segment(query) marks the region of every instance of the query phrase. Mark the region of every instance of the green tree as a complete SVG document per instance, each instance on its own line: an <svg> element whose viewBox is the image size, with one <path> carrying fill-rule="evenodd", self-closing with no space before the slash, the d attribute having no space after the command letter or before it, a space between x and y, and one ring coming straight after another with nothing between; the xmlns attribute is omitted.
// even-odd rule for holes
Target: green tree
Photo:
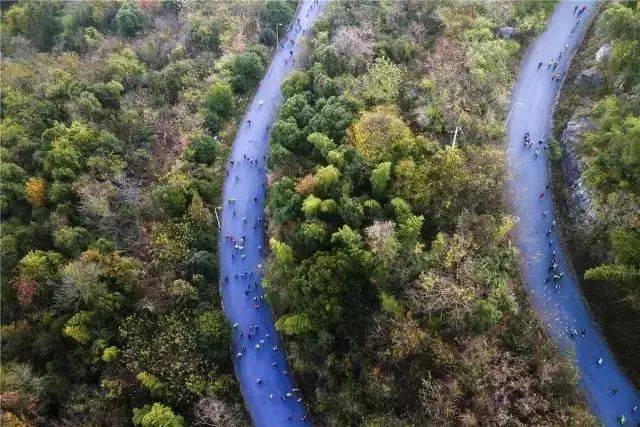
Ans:
<svg viewBox="0 0 640 427"><path fill-rule="evenodd" d="M47 279L54 279L57 275L58 269L62 262L62 256L54 251L45 252L41 250L35 250L27 253L19 262L19 276L21 280L28 281L41 282Z"/></svg>
<svg viewBox="0 0 640 427"><path fill-rule="evenodd" d="M345 134L345 130L351 123L355 117L351 106L341 97L330 97L329 99L320 101L316 106L316 113L310 121L309 125L314 132L319 132L325 134L334 141L338 142L342 140Z"/></svg>
<svg viewBox="0 0 640 427"><path fill-rule="evenodd" d="M24 191L24 187L27 176L26 172L19 166L14 163L8 162L3 162L0 165L0 212L6 215L17 207L17 201L23 198Z"/></svg>
<svg viewBox="0 0 640 427"><path fill-rule="evenodd" d="M261 25L269 27L273 31L275 31L278 24L282 25L279 27L280 34L285 34L287 26L291 20L293 13L293 11L289 3L283 0L267 0L264 4L259 16Z"/></svg>
<svg viewBox="0 0 640 427"><path fill-rule="evenodd" d="M307 141L310 143L326 158L328 157L330 151L334 150L338 147L331 139L321 133L315 132L307 136Z"/></svg>
<svg viewBox="0 0 640 427"><path fill-rule="evenodd" d="M305 132L298 127L296 121L292 116L284 120L280 119L276 121L271 132L271 142L282 146L293 153L300 154L308 154L312 148L311 144L306 141L305 136Z"/></svg>
<svg viewBox="0 0 640 427"><path fill-rule="evenodd" d="M219 143L214 140L211 136L203 134L192 137L190 140L189 146L185 154L187 158L199 163L209 165L213 163L219 149Z"/></svg>
<svg viewBox="0 0 640 427"><path fill-rule="evenodd" d="M286 329L290 332L301 333L311 330L333 329L338 324L347 323L355 319L359 306L366 306L366 300L361 299L361 288L363 284L360 263L342 251L329 253L325 252L318 252L312 257L303 261L297 268L282 294L282 302L287 309L288 315L278 320L277 327Z"/></svg>
<svg viewBox="0 0 640 427"><path fill-rule="evenodd" d="M132 37L136 35L149 23L149 19L139 6L137 2L126 0L118 10L115 17L115 20L118 32L125 37Z"/></svg>
<svg viewBox="0 0 640 427"><path fill-rule="evenodd" d="M100 8L93 4L88 2L78 2L65 5L64 15L61 20L63 28L61 37L64 48L72 50L83 50L87 45L87 40L85 36L85 29L91 27L96 31L100 28L102 16Z"/></svg>
<svg viewBox="0 0 640 427"><path fill-rule="evenodd" d="M404 77L404 73L402 69L394 64L389 59L383 58L378 58L369 68L367 72L358 79L355 90L356 95L363 100L366 105L371 106L394 102L397 98L400 92L400 88Z"/></svg>
<svg viewBox="0 0 640 427"><path fill-rule="evenodd" d="M235 110L235 98L230 84L224 81L219 80L212 84L207 93L206 100L206 105L209 111L215 114L223 120L225 120L232 116Z"/></svg>
<svg viewBox="0 0 640 427"><path fill-rule="evenodd" d="M598 29L600 33L609 39L633 40L640 38L640 13L632 8L619 3L612 3L607 7L598 23Z"/></svg>
<svg viewBox="0 0 640 427"><path fill-rule="evenodd" d="M63 227L53 232L53 239L54 247L72 256L77 256L86 248L90 241L90 236L88 232L84 227Z"/></svg>
<svg viewBox="0 0 640 427"><path fill-rule="evenodd" d="M32 40L36 47L41 50L46 51L50 49L54 44L57 36L62 29L61 16L63 5L62 1L54 0L49 1L29 0L22 0L8 10L4 17L4 23L10 33L22 35Z"/></svg>
<svg viewBox="0 0 640 427"><path fill-rule="evenodd" d="M233 89L240 94L245 94L255 87L260 80L265 70L265 64L259 54L255 52L248 51L243 53L235 55L231 61L230 67L231 75L230 79Z"/></svg>
<svg viewBox="0 0 640 427"><path fill-rule="evenodd" d="M134 426L149 427L183 427L186 425L183 417L174 413L171 408L160 403L155 403L152 405L146 405L141 408L133 408L133 422Z"/></svg>
<svg viewBox="0 0 640 427"><path fill-rule="evenodd" d="M284 177L272 185L268 194L267 201L267 211L276 223L281 224L297 218L300 211L302 201L300 197L295 191L295 185L292 179L288 177Z"/></svg>
<svg viewBox="0 0 640 427"><path fill-rule="evenodd" d="M120 51L112 54L107 59L105 68L108 78L121 83L126 88L131 88L136 85L141 77L144 73L144 66L139 61L135 53L130 48L125 48Z"/></svg>
<svg viewBox="0 0 640 427"><path fill-rule="evenodd" d="M334 165L329 165L324 167L319 167L316 172L315 177L317 184L319 188L324 194L328 194L331 189L336 187L340 180L341 173Z"/></svg>
<svg viewBox="0 0 640 427"><path fill-rule="evenodd" d="M211 361L218 364L224 364L228 362L228 349L230 344L231 332L223 313L219 311L206 311L200 314L196 322L196 326L198 345L202 353Z"/></svg>
<svg viewBox="0 0 640 427"><path fill-rule="evenodd" d="M360 201L354 198L343 195L338 205L338 211L345 222L349 226L357 229L361 226L364 219L364 209Z"/></svg>
<svg viewBox="0 0 640 427"><path fill-rule="evenodd" d="M187 196L185 189L180 183L168 183L166 184L157 186L152 191L151 196L154 202L166 212L166 214L177 217L181 216L186 210Z"/></svg>
<svg viewBox="0 0 640 427"><path fill-rule="evenodd" d="M293 238L294 238L296 245L296 252L308 256L319 250L323 249L328 241L329 236L327 224L322 221L317 219L314 219L303 222L295 229Z"/></svg>
<svg viewBox="0 0 640 427"><path fill-rule="evenodd" d="M297 93L287 98L284 102L280 109L280 119L286 119L293 116L299 128L305 128L312 117L314 116L315 112L313 108L308 105L307 98L303 93Z"/></svg>
<svg viewBox="0 0 640 427"><path fill-rule="evenodd" d="M284 98L287 99L293 95L302 93L311 90L311 78L308 72L304 71L293 71L283 82L281 86L281 90Z"/></svg>
<svg viewBox="0 0 640 427"><path fill-rule="evenodd" d="M370 179L373 193L373 195L379 199L384 198L386 194L391 178L391 162L382 162L372 171Z"/></svg>
<svg viewBox="0 0 640 427"><path fill-rule="evenodd" d="M303 201L301 209L304 213L307 218L311 218L319 215L321 211L322 200L317 197L310 195Z"/></svg>

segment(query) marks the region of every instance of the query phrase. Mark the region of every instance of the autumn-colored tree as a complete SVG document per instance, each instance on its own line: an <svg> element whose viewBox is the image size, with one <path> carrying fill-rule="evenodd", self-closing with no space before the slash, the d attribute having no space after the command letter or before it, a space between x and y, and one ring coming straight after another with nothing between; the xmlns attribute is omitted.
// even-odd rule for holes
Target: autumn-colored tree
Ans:
<svg viewBox="0 0 640 427"><path fill-rule="evenodd" d="M412 144L412 133L408 126L402 121L397 112L387 107L379 107L371 111L364 112L360 117L348 130L348 142L355 147L364 159L372 163L379 163L391 160L393 157L393 152L397 145L405 143Z"/></svg>
<svg viewBox="0 0 640 427"><path fill-rule="evenodd" d="M37 207L43 206L46 202L46 183L44 179L36 177L31 177L25 185L25 198L32 206Z"/></svg>
<svg viewBox="0 0 640 427"><path fill-rule="evenodd" d="M307 195L311 194L315 191L317 184L317 177L311 174L307 174L299 180L295 187L295 192L302 197L306 197Z"/></svg>

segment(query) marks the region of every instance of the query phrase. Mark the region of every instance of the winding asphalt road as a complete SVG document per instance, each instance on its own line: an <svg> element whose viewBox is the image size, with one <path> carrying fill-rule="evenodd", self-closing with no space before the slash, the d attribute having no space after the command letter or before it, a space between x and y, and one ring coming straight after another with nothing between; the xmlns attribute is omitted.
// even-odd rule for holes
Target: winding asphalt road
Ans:
<svg viewBox="0 0 640 427"><path fill-rule="evenodd" d="M246 405L255 426L307 425L306 410L302 399L294 385L270 308L262 297L264 293L261 284L261 267L264 252L264 211L266 172L265 160L268 152L269 127L274 123L277 110L282 101L280 86L283 80L299 63L304 50L300 42L321 12L326 2L301 1L290 28L284 36L282 27L279 35L287 39L275 54L236 135L224 185L224 203L221 220L220 249L221 293L225 314L234 327L233 342L236 373Z"/></svg>
<svg viewBox="0 0 640 427"><path fill-rule="evenodd" d="M636 426L640 421L640 411L634 411L633 407L640 406L640 395L620 368L602 336L582 296L575 273L557 239L551 195L546 189L549 179L547 150L541 148L537 159L535 153L539 141L548 139L555 100L558 95L561 83L551 80L552 70L547 69L548 60L557 59L560 51L565 50L556 70L560 75L566 70L573 54L579 45L595 12L595 1L560 1L550 19L546 32L539 37L529 51L521 66L520 74L512 95L512 113L508 119L510 191L513 212L518 217L517 238L523 261L523 274L534 304L552 336L563 350L574 355L575 363L581 374L581 383L593 412L606 425L619 425L622 415L626 420L625 424ZM546 283L553 260L552 251L556 251L557 263L556 276L563 274L554 287L553 270L550 281ZM577 25L577 14L573 12L576 5L588 7L580 18L582 22ZM529 132L534 148L525 148L523 142L524 132ZM538 69L540 60L544 64Z"/></svg>

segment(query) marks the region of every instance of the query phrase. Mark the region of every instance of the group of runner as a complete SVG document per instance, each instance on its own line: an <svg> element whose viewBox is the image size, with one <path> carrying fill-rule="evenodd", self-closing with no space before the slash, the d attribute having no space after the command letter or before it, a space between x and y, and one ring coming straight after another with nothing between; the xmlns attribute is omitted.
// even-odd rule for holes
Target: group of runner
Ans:
<svg viewBox="0 0 640 427"><path fill-rule="evenodd" d="M564 72L562 73L556 72L557 67L559 66L559 62L570 46L566 43L564 47L558 54L557 58L551 58L548 62L546 67L547 71L551 71L551 80L558 83L564 78L565 74ZM583 5L583 6L576 5L574 9L574 16L577 12L577 19L575 24L572 28L571 33L574 33L578 25L582 22L581 15L586 11L587 7ZM543 65L543 61L539 61L537 68L539 70Z"/></svg>
<svg viewBox="0 0 640 427"><path fill-rule="evenodd" d="M250 241L245 229L251 226L255 231L259 226L263 230L264 220L262 216L256 216L251 219L245 216L240 217L235 207L237 202L236 198L229 196L226 202L232 210L232 220L241 224L241 235L224 234L224 242L232 249L230 253L231 261L235 271L231 274L225 275L222 280L223 286L242 286L248 308L257 311L262 310L265 297L260 282L264 267L259 263L254 267L245 265L248 248L254 248L261 258L264 254L262 245ZM286 366L279 366L277 336L274 331L262 329L259 324L250 324L243 326L236 322L233 326L235 356L240 364L248 351L254 351L262 353L262 357L268 357L272 359L271 366L279 371L280 375L289 376ZM266 159L264 155L261 160L244 154L241 159L230 159L226 172L227 176L234 175L234 182L239 182L239 175L234 173L241 168L253 168L260 178ZM279 396L282 401L293 399L302 405L302 398L298 395L299 389L294 388ZM255 379L257 387L268 386L262 376ZM253 203L258 203L261 196L257 195L253 197ZM286 419L293 422L293 414L288 414ZM300 421L306 421L306 415L301 415ZM269 393L268 398L273 399L275 393Z"/></svg>
<svg viewBox="0 0 640 427"><path fill-rule="evenodd" d="M547 143L543 142L545 141L541 139L539 140L538 140L536 149L534 151L534 157L537 159L541 152L541 150L546 151L547 151L549 147ZM534 148L534 144L531 140L529 132L526 132L523 139L524 147L524 148L528 148L529 150L533 150Z"/></svg>

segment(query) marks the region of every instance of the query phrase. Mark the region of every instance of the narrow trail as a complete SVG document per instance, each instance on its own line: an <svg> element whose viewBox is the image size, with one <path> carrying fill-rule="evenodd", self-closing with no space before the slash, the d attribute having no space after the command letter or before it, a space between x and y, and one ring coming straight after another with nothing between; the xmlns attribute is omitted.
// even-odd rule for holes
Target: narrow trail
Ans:
<svg viewBox="0 0 640 427"><path fill-rule="evenodd" d="M510 175L510 200L513 212L519 219L516 233L518 245L521 252L524 280L531 295L533 304L551 335L563 351L572 354L581 377L581 383L593 412L604 425L620 425L623 417L626 425L640 425L640 412L633 408L640 406L640 395L620 368L598 328L584 300L574 271L558 241L551 195L547 188L549 182L548 151L543 147L549 136L554 104L562 83L551 79L554 70L547 68L550 58L559 61L555 72L561 75L565 72L595 13L596 1L559 1L550 19L546 32L537 39L522 62L519 77L512 95L512 112L508 119L508 160ZM524 147L524 133L529 131L532 148ZM578 17L575 5L579 9L586 5L586 10ZM561 50L564 54L558 59Z"/></svg>
<svg viewBox="0 0 640 427"><path fill-rule="evenodd" d="M221 293L225 315L234 326L232 341L236 373L248 411L255 426L308 425L307 414L302 397L295 387L274 321L271 310L263 296L261 265L265 255L264 228L264 208L266 188L266 159L268 152L269 127L275 122L277 110L282 101L280 86L285 77L300 64L304 50L301 40L308 32L326 4L326 0L317 2L302 0L288 31L280 26L280 41L285 40L283 47L279 46L242 122L233 145L224 186L223 208L221 218L220 257Z"/></svg>

